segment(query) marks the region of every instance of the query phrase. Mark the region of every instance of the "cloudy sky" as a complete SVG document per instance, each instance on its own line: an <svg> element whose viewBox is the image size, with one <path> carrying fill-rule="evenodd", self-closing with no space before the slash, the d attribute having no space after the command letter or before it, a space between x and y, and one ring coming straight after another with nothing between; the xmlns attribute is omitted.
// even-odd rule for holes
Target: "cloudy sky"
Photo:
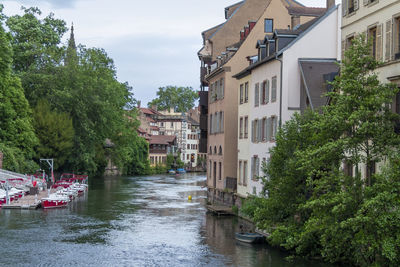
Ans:
<svg viewBox="0 0 400 267"><path fill-rule="evenodd" d="M157 88L168 85L189 86L197 90L199 86L199 61L197 57L197 52L202 46L201 32L224 21L224 8L239 0L155 0L149 1L127 0L9 0L3 1L5 15L22 14L20 9L22 5L27 7L36 6L40 8L45 16L53 11L55 17L65 20L69 26L74 22L76 42L91 47L100 47L105 49L110 57L114 59L117 70L118 80L122 82L127 81L133 88L135 97L144 104L156 97ZM324 7L327 0L297 0L307 6Z"/></svg>

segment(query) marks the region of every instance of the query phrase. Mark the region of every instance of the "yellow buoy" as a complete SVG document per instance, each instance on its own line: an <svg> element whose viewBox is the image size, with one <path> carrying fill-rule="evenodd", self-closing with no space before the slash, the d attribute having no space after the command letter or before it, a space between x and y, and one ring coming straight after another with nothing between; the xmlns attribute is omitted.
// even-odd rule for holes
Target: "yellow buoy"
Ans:
<svg viewBox="0 0 400 267"><path fill-rule="evenodd" d="M189 202L190 201L192 200L192 196L190 194L188 197Z"/></svg>

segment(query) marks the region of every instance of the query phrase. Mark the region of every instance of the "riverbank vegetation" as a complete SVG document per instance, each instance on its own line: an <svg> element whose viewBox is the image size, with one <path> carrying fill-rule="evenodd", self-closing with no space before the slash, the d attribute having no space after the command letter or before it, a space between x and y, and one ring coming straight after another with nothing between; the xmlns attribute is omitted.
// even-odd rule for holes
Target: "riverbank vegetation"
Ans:
<svg viewBox="0 0 400 267"><path fill-rule="evenodd" d="M33 172L40 167L36 164L40 158L55 158L56 171L64 170L94 174L102 174L109 159L126 174L145 174L150 171L147 142L136 133L139 124L131 87L126 83L122 83L117 80L115 67L112 60L102 48L89 48L82 45L75 45L73 30L67 44L62 43L62 38L67 32L66 21L55 18L53 14L44 17L38 8L23 8L23 15L5 16L0 6L0 148L4 155L4 168L24 173Z"/></svg>
<svg viewBox="0 0 400 267"><path fill-rule="evenodd" d="M241 211L252 218L259 227L270 232L269 242L273 245L285 248L294 254L311 258L319 258L332 263L361 266L400 266L400 158L399 154L400 142L397 125L399 117L392 109L393 100L398 92L398 88L389 84L380 83L374 71L379 65L372 56L363 36L360 36L346 52L341 67L341 73L332 84L333 90L328 93L331 103L320 111L308 111L303 115L297 114L280 129L276 138L276 145L271 151L271 157L268 163L263 166L265 177L261 177L264 183L264 196L249 198Z"/></svg>

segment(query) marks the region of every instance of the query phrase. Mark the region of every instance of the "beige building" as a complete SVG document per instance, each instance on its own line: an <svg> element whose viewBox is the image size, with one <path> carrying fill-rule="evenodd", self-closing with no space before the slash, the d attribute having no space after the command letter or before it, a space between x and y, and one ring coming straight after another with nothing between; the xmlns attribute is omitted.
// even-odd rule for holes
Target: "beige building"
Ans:
<svg viewBox="0 0 400 267"><path fill-rule="evenodd" d="M272 34L275 28L291 28L296 21L309 21L317 15L312 12L319 9L306 8L293 1L273 0L268 1L248 0L241 4L226 23L213 36L235 21L241 21L243 26L236 34L239 38L238 42L229 45L219 52L214 45L211 49L206 49L207 44L200 52L204 59L208 52L209 58L207 65L208 74L204 77L209 86L208 97L208 153L207 184L209 189L208 196L210 200L231 204L235 202L234 194L237 188L238 150L238 99L239 81L231 76L242 70L252 62L258 51L255 45L259 39L263 39L266 34ZM258 14L255 20L250 16L247 20L243 20L244 14L248 14L252 10L257 10ZM290 12L295 12L298 18L294 19ZM305 15L305 10L312 10ZM291 9L298 8L296 12Z"/></svg>
<svg viewBox="0 0 400 267"><path fill-rule="evenodd" d="M391 82L397 84L400 88L400 0L343 0L342 3L342 51L351 45L351 41L357 34L364 33L368 38L372 40L372 53L376 59L383 62L383 65L376 70L380 81L384 83ZM400 114L400 94L398 94L394 100L393 107L393 111ZM363 177L365 177L367 172L365 166L360 170ZM354 171L348 166L344 166L348 173Z"/></svg>

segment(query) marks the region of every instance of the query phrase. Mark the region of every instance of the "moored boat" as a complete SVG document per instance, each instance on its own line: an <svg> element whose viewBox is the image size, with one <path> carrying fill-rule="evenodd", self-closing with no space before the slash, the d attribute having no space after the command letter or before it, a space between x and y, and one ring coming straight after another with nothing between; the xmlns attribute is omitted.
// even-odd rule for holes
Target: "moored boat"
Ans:
<svg viewBox="0 0 400 267"><path fill-rule="evenodd" d="M242 233L235 233L235 239L242 242L254 244L256 243L260 243L264 242L264 236L257 233L248 233L244 232Z"/></svg>

